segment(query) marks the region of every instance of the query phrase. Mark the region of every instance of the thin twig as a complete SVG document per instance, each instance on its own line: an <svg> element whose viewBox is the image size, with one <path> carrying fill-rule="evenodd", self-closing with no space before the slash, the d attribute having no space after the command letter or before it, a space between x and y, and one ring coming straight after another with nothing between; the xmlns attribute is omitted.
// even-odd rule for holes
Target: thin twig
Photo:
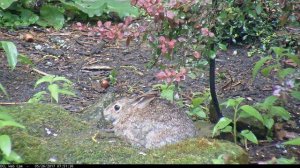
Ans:
<svg viewBox="0 0 300 168"><path fill-rule="evenodd" d="M32 68L32 70L36 72L45 76L51 75L49 74L48 74L35 68Z"/></svg>

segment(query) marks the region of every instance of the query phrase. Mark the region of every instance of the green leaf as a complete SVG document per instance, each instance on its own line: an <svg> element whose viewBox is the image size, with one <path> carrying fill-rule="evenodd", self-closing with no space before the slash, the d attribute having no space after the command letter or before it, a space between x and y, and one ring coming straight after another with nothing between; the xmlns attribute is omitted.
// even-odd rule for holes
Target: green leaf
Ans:
<svg viewBox="0 0 300 168"><path fill-rule="evenodd" d="M263 123L270 131L271 129L272 128L274 124L274 120L272 118L264 117L263 116L264 122Z"/></svg>
<svg viewBox="0 0 300 168"><path fill-rule="evenodd" d="M9 156L11 152L11 141L9 136L7 135L0 135L0 148L4 155Z"/></svg>
<svg viewBox="0 0 300 168"><path fill-rule="evenodd" d="M4 112L0 112L0 120L12 121L13 120L11 116L8 114Z"/></svg>
<svg viewBox="0 0 300 168"><path fill-rule="evenodd" d="M73 96L76 96L74 92L68 90L62 89L60 90L59 91L60 95L61 94Z"/></svg>
<svg viewBox="0 0 300 168"><path fill-rule="evenodd" d="M61 9L57 7L49 5L44 5L40 10L40 17L38 21L37 20L37 24L44 27L51 26L52 26L57 30L61 29L63 26L65 21L63 12L61 12Z"/></svg>
<svg viewBox="0 0 300 168"><path fill-rule="evenodd" d="M262 69L261 72L263 76L267 77L270 73L272 69L274 69L275 66L269 66L267 67Z"/></svg>
<svg viewBox="0 0 300 168"><path fill-rule="evenodd" d="M51 84L53 81L53 79L56 77L53 75L46 75L48 76L44 76L38 80L35 84L34 88L35 88L42 83L47 82Z"/></svg>
<svg viewBox="0 0 300 168"><path fill-rule="evenodd" d="M291 96L299 100L300 100L300 92L298 91L292 91L291 94Z"/></svg>
<svg viewBox="0 0 300 168"><path fill-rule="evenodd" d="M8 97L9 96L7 92L6 91L6 90L0 82L0 91L1 91Z"/></svg>
<svg viewBox="0 0 300 168"><path fill-rule="evenodd" d="M203 104L204 99L199 97L197 98L193 98L192 100L192 104L194 107L198 107L202 102Z"/></svg>
<svg viewBox="0 0 300 168"><path fill-rule="evenodd" d="M255 79L255 77L256 77L259 70L264 64L265 62L273 58L270 56L266 57L261 58L258 62L257 61L253 69L252 74L252 78Z"/></svg>
<svg viewBox="0 0 300 168"><path fill-rule="evenodd" d="M21 157L16 153L13 151L12 150L9 156L5 156L4 159L10 162L13 162L17 164L23 163L23 161Z"/></svg>
<svg viewBox="0 0 300 168"><path fill-rule="evenodd" d="M7 126L10 126L22 128L24 129L25 127L22 125L14 121L9 121L11 120L5 121L1 121L0 119L0 129Z"/></svg>
<svg viewBox="0 0 300 168"><path fill-rule="evenodd" d="M285 120L289 120L291 116L289 112L284 109L283 107L278 106L274 106L270 108L272 109L270 110L272 114L282 118Z"/></svg>
<svg viewBox="0 0 300 168"><path fill-rule="evenodd" d="M215 137L214 136L218 131L223 129L231 123L233 121L231 119L224 117L222 117L214 127L213 131L213 135L211 136Z"/></svg>
<svg viewBox="0 0 300 168"><path fill-rule="evenodd" d="M42 100L44 99L44 95L48 93L45 91L41 91L33 95L33 97L28 100L28 103L38 103Z"/></svg>
<svg viewBox="0 0 300 168"><path fill-rule="evenodd" d="M66 78L64 77L56 76L53 78L53 82L58 81L63 81L67 83L71 84L72 82Z"/></svg>
<svg viewBox="0 0 300 168"><path fill-rule="evenodd" d="M224 51L228 50L227 49L227 45L220 43L218 43L219 48Z"/></svg>
<svg viewBox="0 0 300 168"><path fill-rule="evenodd" d="M34 64L28 56L21 54L19 54L18 59L18 61L22 64L26 65L30 65L33 66Z"/></svg>
<svg viewBox="0 0 300 168"><path fill-rule="evenodd" d="M242 135L244 137L248 140L252 142L253 143L258 144L258 141L256 137L253 133L254 132L252 132L249 130L244 130L242 131L241 131L240 135Z"/></svg>
<svg viewBox="0 0 300 168"><path fill-rule="evenodd" d="M48 89L50 92L51 97L55 99L54 100L58 103L58 98L60 90L58 85L56 84L50 84L48 87Z"/></svg>
<svg viewBox="0 0 300 168"><path fill-rule="evenodd" d="M257 14L260 15L263 9L260 3L258 3L255 9Z"/></svg>
<svg viewBox="0 0 300 168"><path fill-rule="evenodd" d="M161 96L161 97L171 101L172 102L173 102L174 96L174 90L170 89L164 89L163 91L162 89Z"/></svg>
<svg viewBox="0 0 300 168"><path fill-rule="evenodd" d="M257 119L262 123L263 123L263 119L261 115L256 109L251 106L247 105L243 105L245 106L241 106L241 109L245 112L252 117L253 117Z"/></svg>
<svg viewBox="0 0 300 168"><path fill-rule="evenodd" d="M192 109L191 113L201 118L206 118L206 113L199 107Z"/></svg>
<svg viewBox="0 0 300 168"><path fill-rule="evenodd" d="M85 13L90 17L96 16L100 16L105 12L114 12L118 13L120 17L129 16L138 16L138 9L131 6L129 1L121 0L88 0L90 1L82 0L76 0L70 1L64 0L60 0L62 3L68 6L74 7Z"/></svg>
<svg viewBox="0 0 300 168"><path fill-rule="evenodd" d="M281 47L271 47L271 50L273 50L277 56L283 56L284 52L287 52L288 50Z"/></svg>
<svg viewBox="0 0 300 168"><path fill-rule="evenodd" d="M284 142L283 144L286 145L295 145L300 146L300 137Z"/></svg>
<svg viewBox="0 0 300 168"><path fill-rule="evenodd" d="M286 76L295 72L295 69L291 68L285 68L287 69L283 69L279 71L278 72L278 76L282 79L284 79Z"/></svg>
<svg viewBox="0 0 300 168"><path fill-rule="evenodd" d="M6 9L11 6L12 3L17 1L19 0L1 0L0 4L0 8L5 9Z"/></svg>
<svg viewBox="0 0 300 168"><path fill-rule="evenodd" d="M1 41L1 45L4 50L5 51L8 62L9 65L11 69L14 69L17 63L18 52L16 47L14 43L13 42L5 41Z"/></svg>

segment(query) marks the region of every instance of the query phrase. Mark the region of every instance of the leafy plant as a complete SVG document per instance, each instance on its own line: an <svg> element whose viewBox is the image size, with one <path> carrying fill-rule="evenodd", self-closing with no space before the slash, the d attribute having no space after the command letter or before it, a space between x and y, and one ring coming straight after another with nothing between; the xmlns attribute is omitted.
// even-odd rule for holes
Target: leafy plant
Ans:
<svg viewBox="0 0 300 168"><path fill-rule="evenodd" d="M21 163L23 162L20 156L12 150L12 143L10 138L9 135L4 134L0 134L0 159L1 157L0 163L3 164L17 163ZM16 127L24 129L25 127L22 125L14 121L11 116L4 112L0 111L0 130L4 128L5 127Z"/></svg>
<svg viewBox="0 0 300 168"><path fill-rule="evenodd" d="M300 137L284 142L283 144L286 145L295 145L300 146Z"/></svg>
<svg viewBox="0 0 300 168"><path fill-rule="evenodd" d="M263 119L259 112L252 107L248 105L246 105L240 106L240 105L244 99L245 98L237 98L235 99L230 99L226 102L222 103L222 105L226 105L226 108L231 107L234 111L234 115L233 120L230 119L225 117L221 118L218 123L214 126L213 133L213 137L218 131L225 132L230 132L232 133L234 138L234 142L237 143L237 139L238 135L237 130L237 122L242 115L245 114L248 116L251 116L257 119L263 123ZM239 135L245 139L245 141L248 140L256 144L258 144L258 142L256 136L249 130L242 130ZM233 128L229 125L232 123L233 124Z"/></svg>
<svg viewBox="0 0 300 168"><path fill-rule="evenodd" d="M154 89L159 88L161 92L160 95L160 97L170 101L173 102L174 100L175 85L173 84L163 83L165 84L157 84L153 86Z"/></svg>
<svg viewBox="0 0 300 168"><path fill-rule="evenodd" d="M111 84L112 85L116 84L117 80L116 78L117 74L117 72L114 68L114 70L112 70L108 78L109 78L109 80Z"/></svg>
<svg viewBox="0 0 300 168"><path fill-rule="evenodd" d="M257 103L255 104L255 108L259 110L262 114L263 120L262 120L265 127L269 130L269 134L270 134L275 122L274 120L275 116L279 121L281 119L286 120L286 121L290 119L290 113L283 108L283 107L275 105L278 98L274 96L270 96L266 98L263 103Z"/></svg>
<svg viewBox="0 0 300 168"><path fill-rule="evenodd" d="M202 119L207 118L207 113L209 109L208 107L210 99L210 94L208 90L202 93L194 93L191 101L191 105L189 106L189 110L188 114L192 116L195 116Z"/></svg>
<svg viewBox="0 0 300 168"><path fill-rule="evenodd" d="M33 24L37 24L44 27L53 27L56 29L61 29L65 22L65 18L69 19L74 18L79 15L81 18L85 18L81 16L86 14L90 17L99 16L113 12L119 14L120 17L129 16L138 16L138 11L130 5L129 1L119 0L76 0L72 1L64 0L49 0L45 1L33 0L2 0L0 4L0 25L7 27L11 27L28 26Z"/></svg>
<svg viewBox="0 0 300 168"><path fill-rule="evenodd" d="M45 91L41 91L35 94L29 101L31 103L39 102L40 100L44 99L43 95L48 94L50 93L51 99L51 104L53 100L54 99L58 104L59 100L59 96L60 94L65 95L75 96L75 94L71 89L72 82L64 77L57 76L53 75L46 75L48 76L44 76L37 81L35 85L35 88L41 84L44 83L48 83L48 87L47 88L49 92L49 93ZM58 85L61 84L61 87Z"/></svg>
<svg viewBox="0 0 300 168"><path fill-rule="evenodd" d="M17 49L13 42L5 41L0 41L0 47L4 49L5 53L7 58L8 64L12 70L14 69L17 63L18 53Z"/></svg>
<svg viewBox="0 0 300 168"><path fill-rule="evenodd" d="M300 77L300 72L296 71L296 69L291 67L283 68L282 63L283 59L284 61L288 60L295 64L295 67L300 65L300 60L298 56L290 52L290 51L291 50L280 47L271 47L271 50L275 53L275 57L274 59L271 55L266 57L261 58L255 65L252 73L253 79L256 77L259 71L264 65L266 62L271 61L275 63L267 66L261 70L261 72L264 76L268 76L271 74L272 70L275 71L281 85L276 85L273 94L275 96L281 97L284 101L289 93L292 97L293 97L300 100L300 93L298 89L300 85L300 82L296 80L296 75L297 73ZM288 79L290 75L292 78Z"/></svg>

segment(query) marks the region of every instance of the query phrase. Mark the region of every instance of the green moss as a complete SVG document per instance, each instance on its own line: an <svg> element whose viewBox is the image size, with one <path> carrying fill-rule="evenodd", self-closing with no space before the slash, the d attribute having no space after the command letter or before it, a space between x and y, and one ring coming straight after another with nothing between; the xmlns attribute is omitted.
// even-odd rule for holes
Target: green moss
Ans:
<svg viewBox="0 0 300 168"><path fill-rule="evenodd" d="M132 147L115 136L109 136L97 129L96 126L78 118L74 115L54 105L40 104L29 104L20 106L0 108L3 111L9 112L17 122L23 124L26 128L25 130L14 128L6 128L0 131L11 136L13 144L13 149L24 159L25 163L74 163L98 164L115 163L211 163L211 159L216 159L219 155L224 154L233 159L228 163L236 162L243 163L247 163L247 154L239 147L229 142L203 139L191 139L178 144L170 145L160 149L145 151L145 155L140 153L141 149ZM49 158L57 158L56 162L50 162ZM51 134L47 133L46 128L50 130Z"/></svg>

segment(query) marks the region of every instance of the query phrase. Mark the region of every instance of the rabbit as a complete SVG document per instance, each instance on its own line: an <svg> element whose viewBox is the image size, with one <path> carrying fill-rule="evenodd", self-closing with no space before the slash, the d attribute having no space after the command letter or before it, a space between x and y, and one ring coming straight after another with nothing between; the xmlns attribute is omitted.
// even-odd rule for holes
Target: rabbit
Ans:
<svg viewBox="0 0 300 168"><path fill-rule="evenodd" d="M134 146L143 147L149 149L162 147L162 146L175 143L191 137L195 137L197 130L192 120L188 118L187 114L182 111L177 107L169 102L165 100L161 99L155 94L149 93L136 98L129 98L125 97L118 100L111 104L106 108L104 109L103 114L104 119L112 122L114 133L118 136L126 140Z"/></svg>

